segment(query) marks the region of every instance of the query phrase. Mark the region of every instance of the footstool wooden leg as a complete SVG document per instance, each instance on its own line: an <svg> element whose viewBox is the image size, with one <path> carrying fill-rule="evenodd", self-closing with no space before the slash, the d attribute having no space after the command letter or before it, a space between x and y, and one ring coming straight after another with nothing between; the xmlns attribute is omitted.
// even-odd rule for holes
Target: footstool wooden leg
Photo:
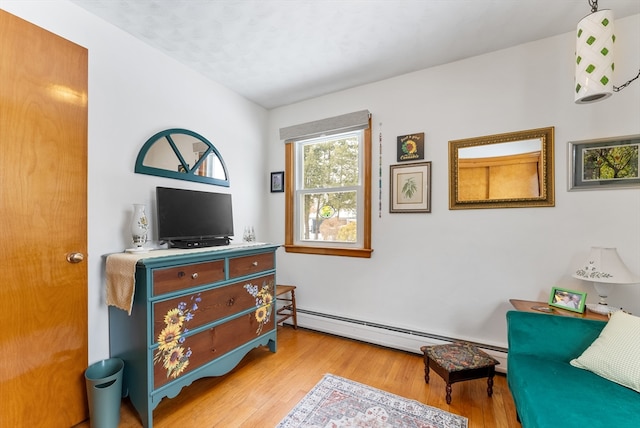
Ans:
<svg viewBox="0 0 640 428"><path fill-rule="evenodd" d="M493 389L493 375L491 375L488 377L487 384L488 384L487 391L489 397L492 397Z"/></svg>
<svg viewBox="0 0 640 428"><path fill-rule="evenodd" d="M426 351L427 351L428 347L424 346L420 348L424 355L424 360L425 368L424 370L425 374L424 378L426 383L428 384L429 382L430 363L430 359Z"/></svg>
<svg viewBox="0 0 640 428"><path fill-rule="evenodd" d="M428 385L429 381L429 376L430 372L429 363L429 357L425 358L425 381Z"/></svg>
<svg viewBox="0 0 640 428"><path fill-rule="evenodd" d="M446 386L446 400L447 404L450 404L451 402L451 397L452 387L450 383L447 383Z"/></svg>

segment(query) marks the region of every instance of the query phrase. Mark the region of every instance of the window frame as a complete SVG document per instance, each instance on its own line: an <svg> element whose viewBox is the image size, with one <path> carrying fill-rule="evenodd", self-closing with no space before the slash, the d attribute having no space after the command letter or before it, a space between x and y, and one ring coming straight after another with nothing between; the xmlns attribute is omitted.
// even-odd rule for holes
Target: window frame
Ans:
<svg viewBox="0 0 640 428"><path fill-rule="evenodd" d="M362 235L362 244L356 247L352 244L323 245L321 242L310 245L305 245L301 243L296 243L295 237L296 217L296 206L295 202L297 185L296 180L296 158L295 142L285 144L285 242L284 247L286 252L354 257L370 258L373 251L371 247L371 176L372 172L371 157L372 148L371 133L371 118L368 119L369 126L363 130L362 147L362 155L361 159L363 171L363 177L362 190L363 194Z"/></svg>

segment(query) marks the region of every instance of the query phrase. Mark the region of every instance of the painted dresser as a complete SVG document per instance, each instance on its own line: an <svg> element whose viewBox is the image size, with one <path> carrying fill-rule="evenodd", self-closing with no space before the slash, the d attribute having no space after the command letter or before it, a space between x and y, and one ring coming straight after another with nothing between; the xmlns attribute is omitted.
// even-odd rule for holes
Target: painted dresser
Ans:
<svg viewBox="0 0 640 428"><path fill-rule="evenodd" d="M110 255L107 259L107 302L112 306L109 287L132 287L131 304L128 308L109 307L110 346L111 356L124 359L123 394L129 396L145 427L151 428L153 423L153 410L165 396L171 398L179 394L182 388L203 377L222 375L232 370L252 348L268 345L272 352L276 352L276 329L274 309L275 265L275 252L278 246L269 244L256 244L246 247L241 245L230 247L194 250L159 250L139 258L129 254ZM119 284L113 271L120 269L119 277L127 279L120 262L131 263L133 258L134 281L129 284Z"/></svg>

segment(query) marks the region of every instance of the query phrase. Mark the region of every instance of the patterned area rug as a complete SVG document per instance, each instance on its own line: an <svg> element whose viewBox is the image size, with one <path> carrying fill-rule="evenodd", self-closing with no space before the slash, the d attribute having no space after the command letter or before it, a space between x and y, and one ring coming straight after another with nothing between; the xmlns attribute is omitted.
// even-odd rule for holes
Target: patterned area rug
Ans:
<svg viewBox="0 0 640 428"><path fill-rule="evenodd" d="M341 427L410 428L468 428L467 419L445 411L346 379L328 373L296 406L277 426L277 428L336 428Z"/></svg>

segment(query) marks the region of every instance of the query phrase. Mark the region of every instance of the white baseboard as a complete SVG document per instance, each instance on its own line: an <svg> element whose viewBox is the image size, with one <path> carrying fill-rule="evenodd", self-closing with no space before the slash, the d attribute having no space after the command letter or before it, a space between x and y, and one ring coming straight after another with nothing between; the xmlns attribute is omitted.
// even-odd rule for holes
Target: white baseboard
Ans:
<svg viewBox="0 0 640 428"><path fill-rule="evenodd" d="M312 312L304 312L298 310L297 318L298 326L305 328L382 346L405 351L422 355L419 347L450 343L457 339L437 336L426 333L409 331L387 326L369 324L355 320L335 317L329 315ZM482 343L472 342L477 346L500 362L496 368L496 372L506 373L507 367L507 352L492 348L484 348ZM291 319L285 322L290 324Z"/></svg>

